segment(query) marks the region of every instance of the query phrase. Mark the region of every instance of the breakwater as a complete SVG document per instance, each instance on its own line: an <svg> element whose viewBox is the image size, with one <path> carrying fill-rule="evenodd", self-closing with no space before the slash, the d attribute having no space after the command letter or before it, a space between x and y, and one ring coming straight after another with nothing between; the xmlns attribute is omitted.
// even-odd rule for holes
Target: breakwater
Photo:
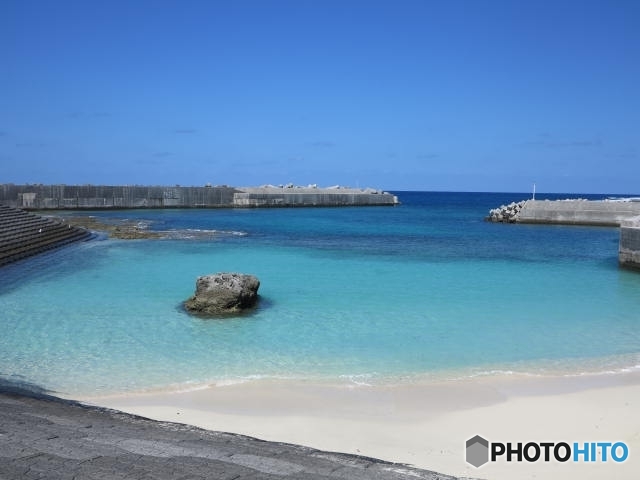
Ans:
<svg viewBox="0 0 640 480"><path fill-rule="evenodd" d="M638 269L640 269L640 216L627 220L623 221L620 228L619 257L619 264L623 267Z"/></svg>
<svg viewBox="0 0 640 480"><path fill-rule="evenodd" d="M610 226L620 227L620 235L618 257L620 266L628 268L640 269L640 203L637 199L609 200L596 201L580 199L576 200L557 200L553 201L545 200L528 200L509 204L491 210L485 220L498 223L558 224L568 225Z"/></svg>
<svg viewBox="0 0 640 480"><path fill-rule="evenodd" d="M396 205L399 201L394 195L372 189L297 187L253 187L205 186L201 187L189 186L147 186L49 185L25 185L3 184L0 188L0 204L28 210L101 209L146 208L193 208L280 207L333 206L363 206Z"/></svg>
<svg viewBox="0 0 640 480"><path fill-rule="evenodd" d="M516 223L519 213L527 201L522 201L520 202L513 202L507 205L503 205L500 207L490 210L489 215L486 219L493 222L498 223Z"/></svg>
<svg viewBox="0 0 640 480"><path fill-rule="evenodd" d="M603 226L620 226L622 222L640 214L640 202L636 201L584 200L528 200L500 207L489 212L488 221L507 223L582 225Z"/></svg>

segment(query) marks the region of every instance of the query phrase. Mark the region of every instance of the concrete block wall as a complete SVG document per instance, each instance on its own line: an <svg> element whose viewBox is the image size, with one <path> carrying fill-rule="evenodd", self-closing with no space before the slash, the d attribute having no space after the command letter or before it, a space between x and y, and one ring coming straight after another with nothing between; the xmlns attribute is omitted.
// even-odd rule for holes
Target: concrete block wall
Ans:
<svg viewBox="0 0 640 480"><path fill-rule="evenodd" d="M132 186L97 186L91 185L77 186L55 185L19 185L5 184L0 186L0 203L18 208L31 209L98 209L121 208L194 208L203 207L210 208L231 206L233 202L233 194L236 190L230 187Z"/></svg>
<svg viewBox="0 0 640 480"><path fill-rule="evenodd" d="M398 203L397 197L387 193L371 193L354 189L310 189L248 188L234 194L234 205L241 207L282 207L305 206L343 206L394 205Z"/></svg>
<svg viewBox="0 0 640 480"><path fill-rule="evenodd" d="M640 216L622 222L620 229L619 258L619 264L624 267L640 269Z"/></svg>
<svg viewBox="0 0 640 480"><path fill-rule="evenodd" d="M123 208L205 208L303 206L391 205L397 204L397 198L390 194L353 189L267 188L245 188L241 189L224 186L215 187L149 186L98 186L90 185L78 186L56 185L21 185L5 184L0 186L0 204L18 208L35 210L56 209L100 209Z"/></svg>

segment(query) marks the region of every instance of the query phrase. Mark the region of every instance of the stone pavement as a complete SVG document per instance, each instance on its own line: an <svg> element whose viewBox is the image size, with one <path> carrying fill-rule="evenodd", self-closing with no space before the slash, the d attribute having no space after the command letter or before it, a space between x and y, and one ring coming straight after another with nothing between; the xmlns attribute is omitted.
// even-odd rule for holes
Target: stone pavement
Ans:
<svg viewBox="0 0 640 480"><path fill-rule="evenodd" d="M382 479L397 480L408 479L455 480L455 477L359 456L321 451L296 445L268 442L240 435L210 431L186 425L155 421L132 415L60 399L44 393L33 393L6 388L0 394L0 480L43 479L157 479L168 480L223 479L227 480L262 479Z"/></svg>

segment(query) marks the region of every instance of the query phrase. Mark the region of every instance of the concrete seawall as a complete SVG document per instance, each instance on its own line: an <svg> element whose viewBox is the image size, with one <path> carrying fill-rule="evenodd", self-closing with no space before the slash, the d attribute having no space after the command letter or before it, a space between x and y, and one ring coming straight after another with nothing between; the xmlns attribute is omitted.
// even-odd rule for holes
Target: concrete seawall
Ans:
<svg viewBox="0 0 640 480"><path fill-rule="evenodd" d="M2 184L0 188L0 204L28 210L156 208L222 208L245 207L277 207L394 205L398 203L398 198L391 194L370 189L322 188L302 188L298 187L286 188L273 187L253 188L239 188L224 186L185 187L179 186L109 186L27 185Z"/></svg>
<svg viewBox="0 0 640 480"><path fill-rule="evenodd" d="M59 220L46 218L20 210L0 205L0 266L31 256L75 242L87 240L93 235L87 230L75 227Z"/></svg>
<svg viewBox="0 0 640 480"><path fill-rule="evenodd" d="M235 207L281 207L304 206L359 206L394 205L398 203L398 198L390 194L368 189L363 190L342 188L338 189L296 188L281 188L264 187L260 188L242 188L235 192L233 200Z"/></svg>
<svg viewBox="0 0 640 480"><path fill-rule="evenodd" d="M623 221L620 228L619 259L620 266L628 268L640 269L640 216L627 220Z"/></svg>
<svg viewBox="0 0 640 480"><path fill-rule="evenodd" d="M608 201L578 200L559 200L555 201L539 200L528 200L524 205L517 216L516 223L535 223L585 225L619 226L622 221L640 214L640 202Z"/></svg>
<svg viewBox="0 0 640 480"><path fill-rule="evenodd" d="M620 266L628 268L640 269L640 201L612 201L568 200L542 201L528 200L493 209L489 212L488 221L502 223L551 224L603 226L620 227L620 234L618 258Z"/></svg>

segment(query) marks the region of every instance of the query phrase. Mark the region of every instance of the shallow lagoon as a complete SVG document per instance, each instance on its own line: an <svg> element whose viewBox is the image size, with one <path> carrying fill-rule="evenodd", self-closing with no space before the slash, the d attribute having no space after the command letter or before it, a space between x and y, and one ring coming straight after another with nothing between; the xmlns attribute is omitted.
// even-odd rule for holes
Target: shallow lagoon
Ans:
<svg viewBox="0 0 640 480"><path fill-rule="evenodd" d="M640 355L640 275L617 269L617 228L505 225L488 224L482 220L490 208L526 197L518 194L400 193L401 207L240 210L172 210L95 212L105 219L136 218L153 229L173 231L171 240L95 240L3 268L0 279L1 336L0 341L0 375L15 381L27 381L64 394L91 394L162 388L197 388L200 384L245 381L254 378L311 378L330 381L363 383L421 381L502 372L573 374L615 372L639 367ZM261 304L253 313L236 319L204 320L187 316L180 305L194 290L196 276L221 271L241 271L259 276Z"/></svg>

